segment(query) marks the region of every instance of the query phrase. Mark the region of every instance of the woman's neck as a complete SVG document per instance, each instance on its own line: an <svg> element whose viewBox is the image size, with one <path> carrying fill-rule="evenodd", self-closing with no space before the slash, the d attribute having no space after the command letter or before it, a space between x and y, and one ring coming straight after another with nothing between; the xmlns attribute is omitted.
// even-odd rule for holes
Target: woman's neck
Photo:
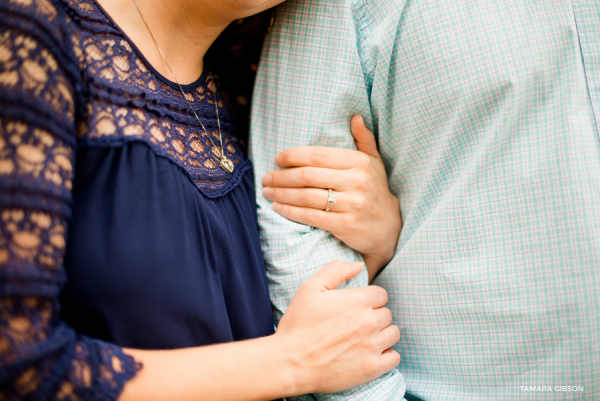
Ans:
<svg viewBox="0 0 600 401"><path fill-rule="evenodd" d="M136 0L139 10L133 0L96 0L135 44L155 69L168 79L173 81L177 80L182 84L186 84L196 81L202 73L204 55L214 41L230 22L220 17L210 6L210 2L195 0ZM174 74L175 78L163 60L150 33L149 29L156 40Z"/></svg>

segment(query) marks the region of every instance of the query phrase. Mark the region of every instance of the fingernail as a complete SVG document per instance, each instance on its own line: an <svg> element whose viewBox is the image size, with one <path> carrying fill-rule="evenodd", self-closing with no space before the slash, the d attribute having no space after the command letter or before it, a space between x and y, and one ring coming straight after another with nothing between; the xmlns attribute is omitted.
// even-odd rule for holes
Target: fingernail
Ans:
<svg viewBox="0 0 600 401"><path fill-rule="evenodd" d="M263 178L262 182L264 186L271 186L272 182L272 175L269 173L268 173L264 175Z"/></svg>
<svg viewBox="0 0 600 401"><path fill-rule="evenodd" d="M282 162L282 158L281 154L278 154L275 158L275 163L279 166L281 166Z"/></svg>
<svg viewBox="0 0 600 401"><path fill-rule="evenodd" d="M263 191L263 196L268 200L273 200L273 192L274 192L272 188L270 187L265 187Z"/></svg>
<svg viewBox="0 0 600 401"><path fill-rule="evenodd" d="M276 202L275 201L272 205L273 210L278 213L281 211L281 204L280 204Z"/></svg>

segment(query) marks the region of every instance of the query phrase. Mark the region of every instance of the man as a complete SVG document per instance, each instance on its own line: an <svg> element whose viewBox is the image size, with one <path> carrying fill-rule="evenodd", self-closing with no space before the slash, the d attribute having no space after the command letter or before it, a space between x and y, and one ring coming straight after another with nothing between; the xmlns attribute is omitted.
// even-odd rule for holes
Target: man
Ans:
<svg viewBox="0 0 600 401"><path fill-rule="evenodd" d="M390 190L399 198L404 225L394 258L373 282L389 291L389 306L403 335L396 348L403 358L398 370L362 387L336 395L315 395L316 399L402 400L405 376L407 391L425 400L546 399L600 400L600 78L600 2L593 0L472 1L388 0L289 1L278 9L273 30L267 37L254 94L251 149L257 183L267 171L275 170L275 154L288 148L309 145L354 147L348 124L352 115L361 114L375 133L389 177ZM259 222L276 320L280 317L298 286L332 258L352 262L360 257L326 232L287 221L271 210L258 185ZM367 285L366 271L348 286Z"/></svg>

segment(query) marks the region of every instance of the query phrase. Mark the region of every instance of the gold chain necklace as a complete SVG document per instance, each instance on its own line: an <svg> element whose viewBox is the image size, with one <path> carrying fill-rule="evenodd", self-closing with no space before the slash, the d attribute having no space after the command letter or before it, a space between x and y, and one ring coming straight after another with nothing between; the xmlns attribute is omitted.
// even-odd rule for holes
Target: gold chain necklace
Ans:
<svg viewBox="0 0 600 401"><path fill-rule="evenodd" d="M178 80L166 59L142 13L136 0L134 0L135 5L158 50L162 58L175 80L182 94L182 95L214 147L218 148L212 139L210 134L207 130L195 111L190 102L187 98ZM234 169L234 165L232 161L226 157L223 144L220 123L216 94L214 91L215 108L219 133L220 147L220 165L227 173L232 173Z"/></svg>

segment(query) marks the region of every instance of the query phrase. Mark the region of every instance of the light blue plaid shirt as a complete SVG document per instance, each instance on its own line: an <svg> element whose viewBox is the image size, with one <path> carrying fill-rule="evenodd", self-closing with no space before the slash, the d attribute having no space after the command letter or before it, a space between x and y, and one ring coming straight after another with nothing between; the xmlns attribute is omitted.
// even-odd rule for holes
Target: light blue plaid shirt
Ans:
<svg viewBox="0 0 600 401"><path fill-rule="evenodd" d="M287 2L278 9L275 25L266 41L254 95L251 146L257 183L266 172L276 169L274 158L279 151L295 146L319 145L354 148L348 120L359 112L377 136L393 193L399 197L404 226L394 258L375 282L389 291L389 306L403 335L396 347L403 358L399 369L356 389L336 395L313 395L316 399L402 400L406 383L409 392L427 400L535 399L600 400L600 145L597 126L600 120L600 0L571 0L304 0ZM300 284L331 259L355 261L361 257L324 231L289 222L272 211L257 185L259 224L275 316L278 320ZM367 285L365 271L347 286Z"/></svg>

